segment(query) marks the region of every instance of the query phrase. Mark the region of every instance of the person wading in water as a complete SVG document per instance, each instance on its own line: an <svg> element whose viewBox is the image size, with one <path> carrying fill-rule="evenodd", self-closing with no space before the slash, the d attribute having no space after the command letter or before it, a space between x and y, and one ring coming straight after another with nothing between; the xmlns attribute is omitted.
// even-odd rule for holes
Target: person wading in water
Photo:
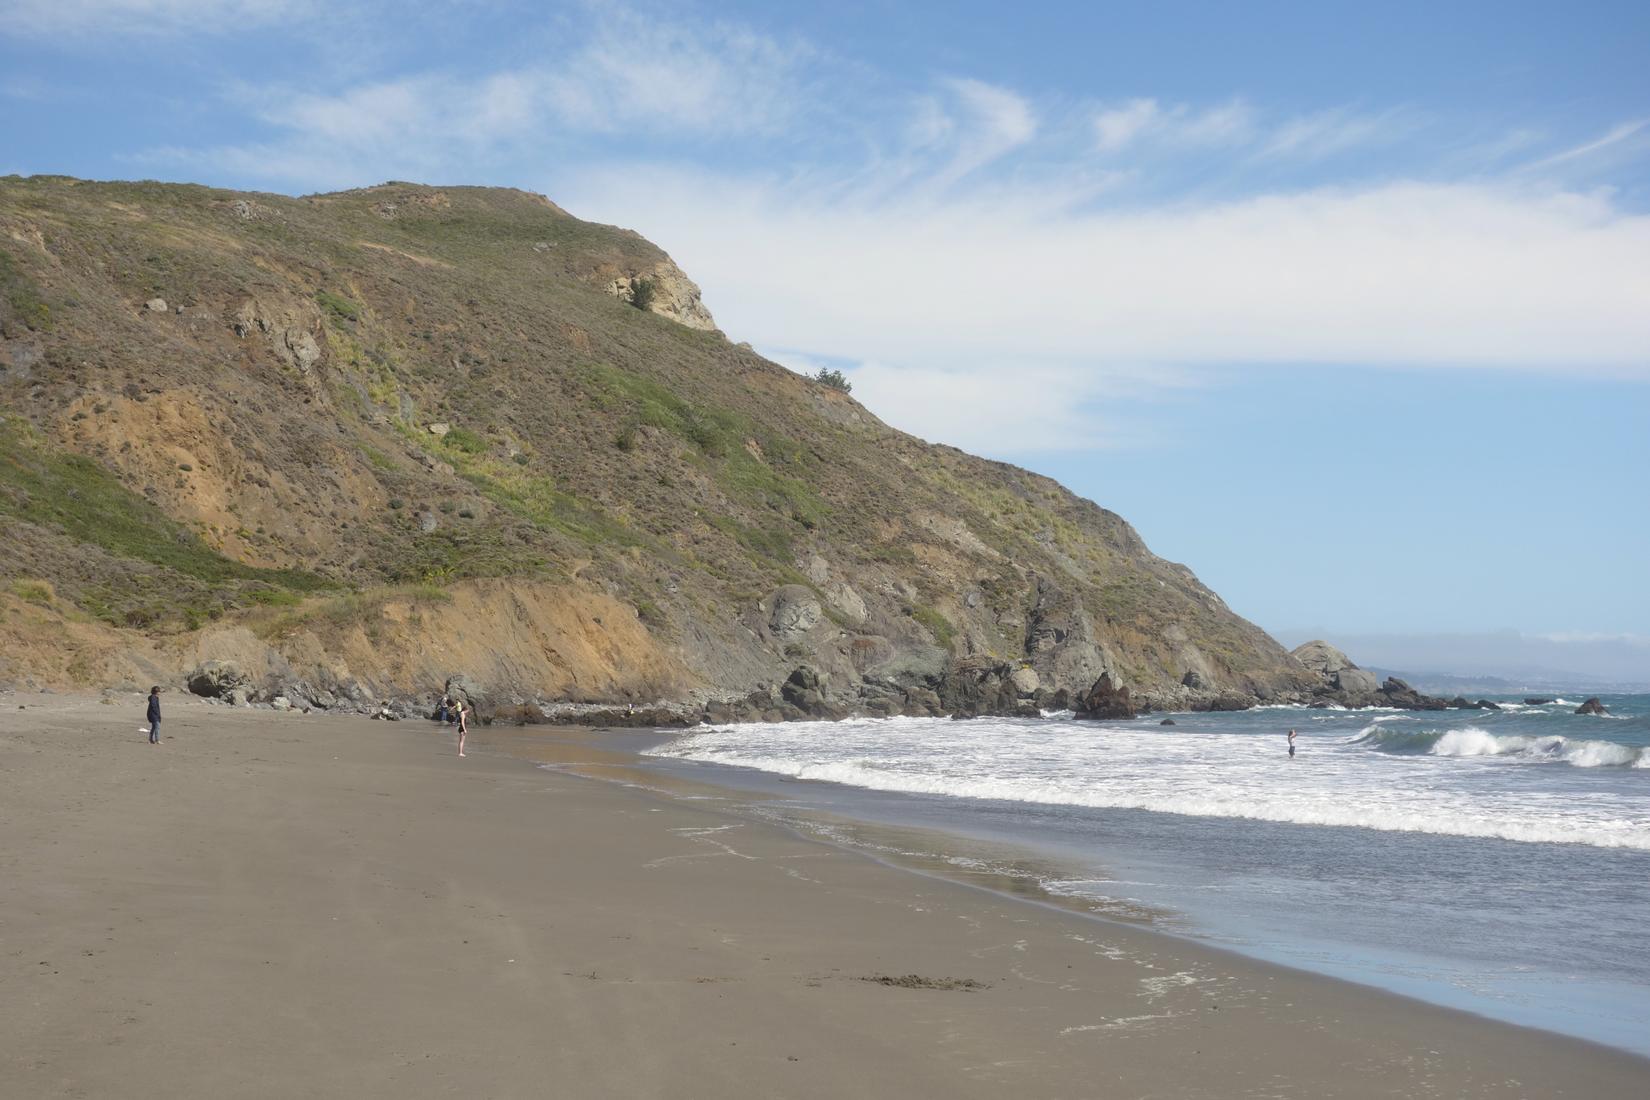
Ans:
<svg viewBox="0 0 1650 1100"><path fill-rule="evenodd" d="M1295 756L1296 748L1296 739L1297 735L1295 729L1290 729L1287 736L1288 746L1288 754L1291 759Z"/></svg>

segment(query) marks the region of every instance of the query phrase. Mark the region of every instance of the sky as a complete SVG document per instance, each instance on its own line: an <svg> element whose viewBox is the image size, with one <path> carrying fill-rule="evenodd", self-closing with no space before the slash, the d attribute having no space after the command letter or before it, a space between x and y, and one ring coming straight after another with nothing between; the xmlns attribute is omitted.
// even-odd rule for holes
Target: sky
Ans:
<svg viewBox="0 0 1650 1100"><path fill-rule="evenodd" d="M1511 636L1650 670L1650 13L1647 3L985 3L525 3L315 0L0 0L0 172L175 180L298 194L397 180L523 186L584 217L634 228L667 249L698 283L724 331L794 369L841 368L867 407L898 428L1042 471L1131 520L1158 554L1187 563L1240 613L1281 634L1449 642L1475 670Z"/></svg>

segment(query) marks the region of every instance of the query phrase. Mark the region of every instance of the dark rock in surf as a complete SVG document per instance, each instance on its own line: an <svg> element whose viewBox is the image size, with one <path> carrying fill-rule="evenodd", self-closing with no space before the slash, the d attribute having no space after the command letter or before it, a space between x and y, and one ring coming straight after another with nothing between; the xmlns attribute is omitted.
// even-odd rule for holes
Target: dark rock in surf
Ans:
<svg viewBox="0 0 1650 1100"><path fill-rule="evenodd" d="M1577 715L1608 715L1608 710L1597 697L1589 697L1573 712Z"/></svg>
<svg viewBox="0 0 1650 1100"><path fill-rule="evenodd" d="M1077 717L1087 719L1130 719L1138 716L1138 708L1131 702L1129 688L1115 685L1109 672L1103 673L1078 703L1075 709Z"/></svg>
<svg viewBox="0 0 1650 1100"><path fill-rule="evenodd" d="M1173 719L1165 718L1159 724L1162 726L1174 726L1178 724Z"/></svg>
<svg viewBox="0 0 1650 1100"><path fill-rule="evenodd" d="M1224 692L1210 698L1193 701L1189 708L1195 712L1234 712L1252 709L1256 704L1254 697L1232 692Z"/></svg>
<svg viewBox="0 0 1650 1100"><path fill-rule="evenodd" d="M1545 697L1528 697L1523 699L1523 705L1542 705L1551 704L1557 700Z"/></svg>
<svg viewBox="0 0 1650 1100"><path fill-rule="evenodd" d="M1404 681L1395 677L1389 677L1381 686L1379 694L1381 704L1401 709L1434 711L1446 709L1446 701L1438 698L1425 695L1419 692Z"/></svg>

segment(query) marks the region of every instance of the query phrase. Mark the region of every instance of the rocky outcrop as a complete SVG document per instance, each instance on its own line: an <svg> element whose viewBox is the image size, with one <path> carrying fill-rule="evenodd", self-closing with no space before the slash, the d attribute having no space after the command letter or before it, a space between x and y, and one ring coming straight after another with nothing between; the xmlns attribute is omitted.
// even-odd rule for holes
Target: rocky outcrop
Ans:
<svg viewBox="0 0 1650 1100"><path fill-rule="evenodd" d="M447 678L442 691L446 698L469 709L479 709L486 701L486 695L481 686L468 676L458 675Z"/></svg>
<svg viewBox="0 0 1650 1100"><path fill-rule="evenodd" d="M198 696L209 698L226 698L235 688L244 688L251 679L236 663L217 660L209 660L200 664L188 675L187 684L189 691Z"/></svg>
<svg viewBox="0 0 1650 1100"><path fill-rule="evenodd" d="M1573 712L1577 715L1593 715L1604 716L1609 714L1608 710L1597 697L1589 697Z"/></svg>
<svg viewBox="0 0 1650 1100"><path fill-rule="evenodd" d="M1448 703L1444 700L1421 693L1402 680L1394 677L1389 677L1381 686L1379 694L1384 702L1377 704L1403 709L1433 711L1447 709Z"/></svg>
<svg viewBox="0 0 1650 1100"><path fill-rule="evenodd" d="M1022 670L1004 663L957 662L940 683L937 694L945 707L954 717L969 718L987 715L1038 716L1039 708L1029 695L1023 694L1014 677Z"/></svg>
<svg viewBox="0 0 1650 1100"><path fill-rule="evenodd" d="M1313 640L1302 644L1290 652L1293 658L1309 670L1327 679L1343 669L1353 669L1357 668L1344 653L1324 640Z"/></svg>
<svg viewBox="0 0 1650 1100"><path fill-rule="evenodd" d="M805 635L819 625L824 616L823 608L810 589L800 585L788 585L776 590L770 598L769 627L777 639L788 642Z"/></svg>
<svg viewBox="0 0 1650 1100"><path fill-rule="evenodd" d="M1354 667L1346 667L1332 673L1332 681L1336 690L1350 696L1369 694L1379 690L1380 682L1377 676L1367 671Z"/></svg>
<svg viewBox="0 0 1650 1100"><path fill-rule="evenodd" d="M1194 699L1189 709L1195 712L1236 712L1251 709L1257 704L1254 697L1246 694L1235 692L1221 692L1209 697Z"/></svg>
<svg viewBox="0 0 1650 1100"><path fill-rule="evenodd" d="M1447 706L1452 709L1497 710L1502 709L1499 705L1489 700L1480 698L1476 701L1470 701L1461 695L1450 699Z"/></svg>
<svg viewBox="0 0 1650 1100"><path fill-rule="evenodd" d="M715 320L703 303L700 288L667 257L648 269L616 276L608 284L608 292L631 304L691 328L703 331L719 331Z"/></svg>
<svg viewBox="0 0 1650 1100"><path fill-rule="evenodd" d="M1131 700L1129 687L1115 684L1110 673L1103 673L1090 689L1078 700L1074 708L1077 717L1084 719L1106 720L1115 719L1131 719L1138 716L1139 711Z"/></svg>
<svg viewBox="0 0 1650 1100"><path fill-rule="evenodd" d="M1442 710L1453 705L1475 707L1463 699L1453 702L1421 693L1403 680L1391 677L1382 683L1373 673L1361 669L1342 652L1322 639L1302 644L1290 653L1292 657L1314 675L1316 682L1305 701L1314 706L1324 707L1337 705L1355 709L1369 707L1388 707L1423 710Z"/></svg>

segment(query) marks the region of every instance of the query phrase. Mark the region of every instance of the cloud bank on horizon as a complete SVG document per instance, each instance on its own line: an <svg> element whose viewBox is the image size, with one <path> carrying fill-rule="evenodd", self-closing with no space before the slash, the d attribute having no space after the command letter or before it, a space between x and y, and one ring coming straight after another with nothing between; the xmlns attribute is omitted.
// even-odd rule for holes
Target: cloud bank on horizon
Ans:
<svg viewBox="0 0 1650 1100"><path fill-rule="evenodd" d="M863 402L899 428L998 457L1101 455L1163 447L1160 410L1264 368L1452 373L1650 384L1650 78L1626 56L1647 15L1626 3L1354 7L1257 4L1240 12L1170 1L1150 14L1059 3L1034 10L984 2L776 13L753 2L398 5L277 0L11 0L0 44L0 170L172 178L303 193L398 179L516 185L543 192L580 216L632 226L665 247L699 283L724 329L796 369L843 368ZM1562 96L1541 85L1557 72L1567 79Z"/></svg>

